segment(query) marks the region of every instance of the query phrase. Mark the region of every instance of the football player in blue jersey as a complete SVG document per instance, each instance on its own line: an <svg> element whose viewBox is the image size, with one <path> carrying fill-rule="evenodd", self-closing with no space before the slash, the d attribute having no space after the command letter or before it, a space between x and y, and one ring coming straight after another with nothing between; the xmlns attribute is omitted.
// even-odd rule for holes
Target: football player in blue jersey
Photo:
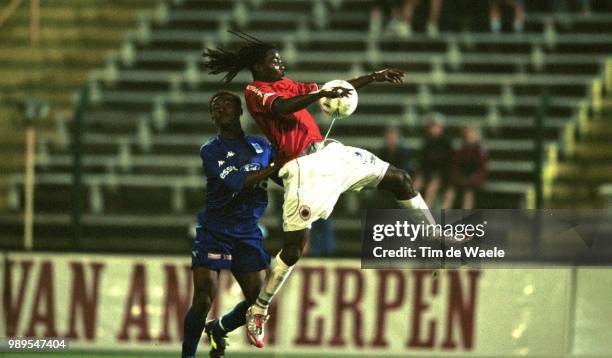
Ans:
<svg viewBox="0 0 612 358"><path fill-rule="evenodd" d="M200 151L207 183L205 208L198 213L198 223L192 249L192 263L194 292L192 305L188 311L184 323L184 340L182 346L182 358L194 357L203 331L208 335L211 344L210 357L223 357L227 341L227 333L245 324L245 315L248 307L254 303L258 295L263 281L262 272L269 267L270 259L263 246L263 235L257 224L267 205L267 179L276 173L279 166L272 162L272 147L265 138L245 135L240 124L242 109L240 97L234 93L223 91L215 94L210 98L209 107L213 121L220 133L203 145ZM228 313L220 318L207 322L205 320L217 292L219 269L229 269L241 287L245 298Z"/></svg>

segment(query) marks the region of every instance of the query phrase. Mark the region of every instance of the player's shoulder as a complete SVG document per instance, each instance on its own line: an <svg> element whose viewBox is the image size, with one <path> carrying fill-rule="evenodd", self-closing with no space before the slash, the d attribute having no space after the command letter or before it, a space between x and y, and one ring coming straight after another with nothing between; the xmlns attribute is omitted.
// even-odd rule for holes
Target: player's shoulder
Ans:
<svg viewBox="0 0 612 358"><path fill-rule="evenodd" d="M246 94L251 93L258 93L263 89L269 86L269 83L260 81L253 81L249 83L245 87L244 91Z"/></svg>
<svg viewBox="0 0 612 358"><path fill-rule="evenodd" d="M250 107L253 103L258 102L265 97L268 92L273 91L268 85L267 87L265 82L258 81L254 81L246 85L244 91L244 95L246 103Z"/></svg>
<svg viewBox="0 0 612 358"><path fill-rule="evenodd" d="M201 145L200 150L200 154L203 158L208 157L214 157L215 155L221 151L221 144L219 136L214 136L207 141L203 144Z"/></svg>
<svg viewBox="0 0 612 358"><path fill-rule="evenodd" d="M259 90L270 88L287 86L288 85L295 85L300 83L287 77L283 77L282 79L275 81L271 82L257 81L253 81L247 84L245 88L245 92L251 91L256 92Z"/></svg>

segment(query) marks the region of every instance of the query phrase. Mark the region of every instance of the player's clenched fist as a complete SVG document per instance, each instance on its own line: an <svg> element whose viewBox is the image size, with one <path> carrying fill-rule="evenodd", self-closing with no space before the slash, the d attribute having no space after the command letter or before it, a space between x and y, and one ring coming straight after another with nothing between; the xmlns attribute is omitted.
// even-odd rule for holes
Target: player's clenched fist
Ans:
<svg viewBox="0 0 612 358"><path fill-rule="evenodd" d="M398 69L392 68L388 68L390 69L385 69L377 71L372 74L374 80L378 82L389 82L397 84L401 84L403 82L402 78L404 77L404 71Z"/></svg>

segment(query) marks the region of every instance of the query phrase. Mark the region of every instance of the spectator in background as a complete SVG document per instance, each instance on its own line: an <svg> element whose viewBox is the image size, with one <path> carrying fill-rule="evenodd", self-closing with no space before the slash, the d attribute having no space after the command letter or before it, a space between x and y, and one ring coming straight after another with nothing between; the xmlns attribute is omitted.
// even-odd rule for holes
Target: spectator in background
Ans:
<svg viewBox="0 0 612 358"><path fill-rule="evenodd" d="M401 134L397 125L392 124L387 127L385 131L383 148L377 157L389 163L397 168L402 169L412 175L414 170L410 156L410 152L406 146L401 141Z"/></svg>
<svg viewBox="0 0 612 358"><path fill-rule="evenodd" d="M475 195L483 187L487 174L487 155L485 149L480 143L478 130L475 126L467 125L462 129L462 147L455 153L451 167L451 174L450 178L452 187L445 195L445 208L452 208L457 194L459 194L462 200L462 209L474 209Z"/></svg>
<svg viewBox="0 0 612 358"><path fill-rule="evenodd" d="M442 0L430 0L430 6L428 20L426 27L427 34L431 37L436 37L439 32L439 22L440 12L442 5ZM415 9L419 4L422 0L405 0L402 10L402 21L401 26L403 26L407 29L407 33L410 34L412 31L413 17Z"/></svg>
<svg viewBox="0 0 612 358"><path fill-rule="evenodd" d="M448 185L450 166L453 156L453 149L450 141L444 132L443 116L438 113L433 113L427 120L427 134L420 153L419 164L419 170L416 176L415 182L417 187L425 191L425 200L429 207L434 207L437 200L438 192L446 190Z"/></svg>
<svg viewBox="0 0 612 358"><path fill-rule="evenodd" d="M413 17L416 6L420 3L420 0L403 0L403 2L398 0L373 0L372 3L370 25L370 34L377 38L382 32L385 18L390 19L387 29L387 33L392 33L401 38L409 38L412 34ZM442 0L431 0L428 22L426 26L428 35L432 37L437 37L439 30L439 20L442 4Z"/></svg>
<svg viewBox="0 0 612 358"><path fill-rule="evenodd" d="M582 15L587 15L591 14L592 8L592 0L576 0L577 5L579 10ZM568 0L552 0L552 6L554 12L565 12L569 11L568 6Z"/></svg>
<svg viewBox="0 0 612 358"><path fill-rule="evenodd" d="M502 28L502 24L501 20L502 16L501 11L502 3L504 2L513 8L513 28L514 32L518 33L522 33L524 29L525 17L525 0L490 0L489 16L490 20L490 28L493 33L497 33L501 32Z"/></svg>
<svg viewBox="0 0 612 358"><path fill-rule="evenodd" d="M392 12L392 1L386 0L371 0L370 23L370 35L373 37L378 37L382 34L385 18L389 18Z"/></svg>

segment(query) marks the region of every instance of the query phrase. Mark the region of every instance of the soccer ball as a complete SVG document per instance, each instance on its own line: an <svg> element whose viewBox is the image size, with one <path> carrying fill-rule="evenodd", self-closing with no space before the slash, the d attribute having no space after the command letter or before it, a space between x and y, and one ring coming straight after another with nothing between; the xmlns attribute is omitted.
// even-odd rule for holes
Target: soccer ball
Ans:
<svg viewBox="0 0 612 358"><path fill-rule="evenodd" d="M358 103L358 95L356 90L349 82L342 80L333 80L324 84L321 90L327 90L336 87L341 87L349 89L352 89L351 95L344 98L321 98L319 102L323 112L333 118L340 119L346 118L354 112Z"/></svg>

